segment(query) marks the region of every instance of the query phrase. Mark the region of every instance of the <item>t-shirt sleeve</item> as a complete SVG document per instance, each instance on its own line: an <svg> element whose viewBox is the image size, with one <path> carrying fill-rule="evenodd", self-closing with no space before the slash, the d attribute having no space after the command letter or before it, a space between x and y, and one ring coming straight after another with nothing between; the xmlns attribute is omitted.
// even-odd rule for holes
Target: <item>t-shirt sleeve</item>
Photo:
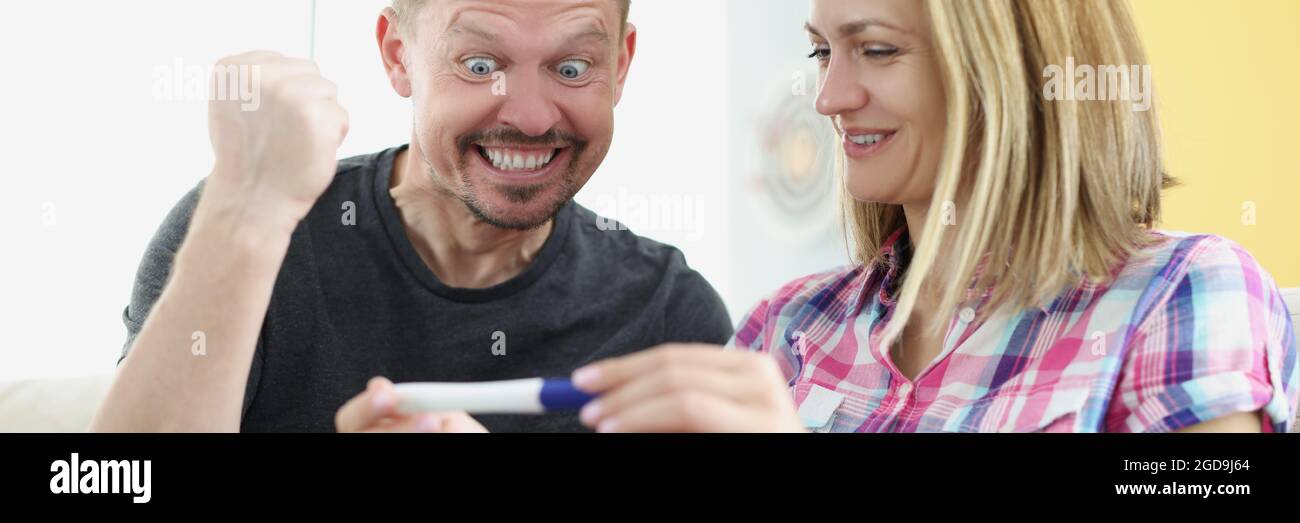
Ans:
<svg viewBox="0 0 1300 523"><path fill-rule="evenodd" d="M127 333L118 360L119 365L131 349L151 310L166 286L176 254L188 230L189 224L202 191L203 183L202 182L185 194L167 215L148 245L138 267L128 304L121 314ZM250 404L261 372L262 342L259 337L249 379L242 410L246 412Z"/></svg>
<svg viewBox="0 0 1300 523"><path fill-rule="evenodd" d="M729 314L723 301L717 292L704 277L694 270L686 269L677 275L673 293L665 312L664 338L665 342L684 343L700 343L723 345L731 338L733 331Z"/></svg>
<svg viewBox="0 0 1300 523"><path fill-rule="evenodd" d="M1181 429L1239 412L1263 412L1263 431L1286 432L1292 427L1297 401L1296 341L1290 318L1275 282L1242 247L1219 237L1207 237L1190 248L1185 275L1170 281L1164 300L1157 302L1137 328L1126 349L1116 390L1107 413L1108 431L1165 432Z"/></svg>

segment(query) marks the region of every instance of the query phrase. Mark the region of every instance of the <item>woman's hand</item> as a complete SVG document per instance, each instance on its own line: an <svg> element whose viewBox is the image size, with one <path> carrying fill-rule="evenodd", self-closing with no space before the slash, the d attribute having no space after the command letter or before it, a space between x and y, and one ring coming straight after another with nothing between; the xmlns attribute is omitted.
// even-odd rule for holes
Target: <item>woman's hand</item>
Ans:
<svg viewBox="0 0 1300 523"><path fill-rule="evenodd" d="M406 415L397 412L397 396L392 382L382 377L375 377L370 380L365 391L349 400L336 414L336 427L339 432L385 433L399 432L479 432L484 433L489 431L465 412L447 412Z"/></svg>
<svg viewBox="0 0 1300 523"><path fill-rule="evenodd" d="M572 377L575 386L589 393L602 395L582 408L580 417L583 424L600 432L791 432L802 431L790 391L774 361L765 354L724 351L719 346L668 344L625 356L597 362L575 371Z"/></svg>

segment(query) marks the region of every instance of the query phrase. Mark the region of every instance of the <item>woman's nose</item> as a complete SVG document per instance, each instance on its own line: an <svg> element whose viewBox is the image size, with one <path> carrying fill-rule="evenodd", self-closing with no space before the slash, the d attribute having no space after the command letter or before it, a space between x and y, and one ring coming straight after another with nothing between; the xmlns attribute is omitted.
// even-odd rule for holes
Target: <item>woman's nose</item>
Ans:
<svg viewBox="0 0 1300 523"><path fill-rule="evenodd" d="M819 113L828 116L833 116L848 113L863 107L867 104L870 98L865 87L853 73L852 65L849 61L832 58L823 77L815 105Z"/></svg>

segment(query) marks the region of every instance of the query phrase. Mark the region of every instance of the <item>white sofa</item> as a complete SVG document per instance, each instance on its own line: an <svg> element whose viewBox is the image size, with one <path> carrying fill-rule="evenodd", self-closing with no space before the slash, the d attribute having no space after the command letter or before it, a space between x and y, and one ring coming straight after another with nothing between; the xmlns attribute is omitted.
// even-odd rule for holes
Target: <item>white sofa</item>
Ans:
<svg viewBox="0 0 1300 523"><path fill-rule="evenodd" d="M76 378L68 378L41 380L25 380L0 384L0 432L80 432L86 429L101 399L107 391L112 378L109 374Z"/></svg>
<svg viewBox="0 0 1300 523"><path fill-rule="evenodd" d="M101 398L106 392L111 380L111 375L99 375L90 377L47 380L28 380L5 383L0 383L0 432L78 432L86 429ZM1283 290L1295 326L1300 333L1300 288ZM1300 426L1300 414L1297 419Z"/></svg>

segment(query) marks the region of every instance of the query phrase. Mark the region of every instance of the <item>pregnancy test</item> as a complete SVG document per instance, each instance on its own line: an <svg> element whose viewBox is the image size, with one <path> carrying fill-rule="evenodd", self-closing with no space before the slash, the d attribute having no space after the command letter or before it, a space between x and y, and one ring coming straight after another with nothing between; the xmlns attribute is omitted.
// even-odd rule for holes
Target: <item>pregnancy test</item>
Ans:
<svg viewBox="0 0 1300 523"><path fill-rule="evenodd" d="M400 383L395 385L399 412L410 414L425 412L456 411L465 411L471 414L539 414L547 412L579 409L594 397L578 389L567 379L530 378L504 381L451 383L417 382Z"/></svg>

